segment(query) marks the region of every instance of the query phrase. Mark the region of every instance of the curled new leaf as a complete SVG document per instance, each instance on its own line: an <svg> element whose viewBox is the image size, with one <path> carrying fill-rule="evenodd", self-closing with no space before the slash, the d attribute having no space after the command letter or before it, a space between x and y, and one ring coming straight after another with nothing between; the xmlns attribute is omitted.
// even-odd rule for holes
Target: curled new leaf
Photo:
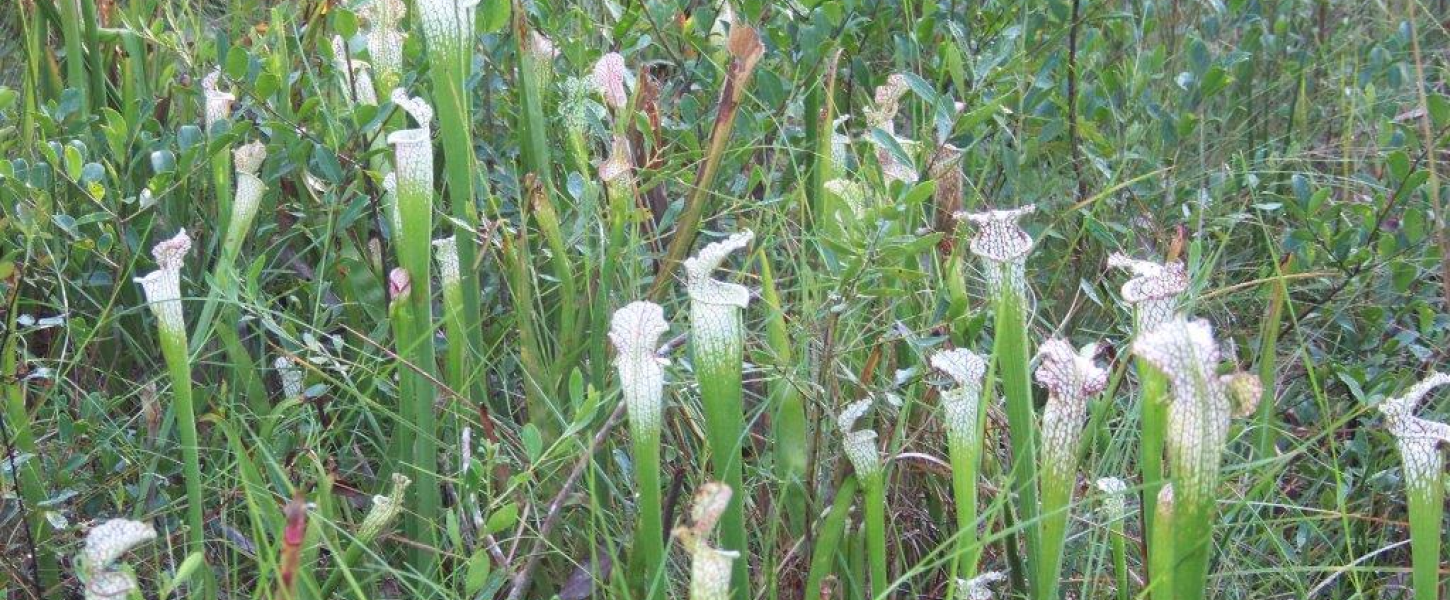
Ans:
<svg viewBox="0 0 1450 600"><path fill-rule="evenodd" d="M707 245L694 256L684 261L687 278L687 290L692 302L696 302L715 305L726 305L744 308L749 303L749 291L743 286L713 279L711 276L730 254L747 246L753 238L753 233L747 230L732 235L724 240Z"/></svg>

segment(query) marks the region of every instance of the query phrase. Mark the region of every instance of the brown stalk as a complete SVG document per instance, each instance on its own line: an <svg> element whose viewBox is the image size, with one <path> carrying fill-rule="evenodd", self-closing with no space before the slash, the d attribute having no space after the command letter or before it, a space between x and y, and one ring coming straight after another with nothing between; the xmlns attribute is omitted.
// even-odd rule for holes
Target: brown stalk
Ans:
<svg viewBox="0 0 1450 600"><path fill-rule="evenodd" d="M713 182L730 136L737 110L755 67L763 55L764 49L755 30L744 26L733 26L729 34L728 48L732 58L718 104L718 110L704 162L696 176L665 257L659 266L654 283L649 294L649 299L658 300L671 283L672 272L689 251L709 199L707 189Z"/></svg>

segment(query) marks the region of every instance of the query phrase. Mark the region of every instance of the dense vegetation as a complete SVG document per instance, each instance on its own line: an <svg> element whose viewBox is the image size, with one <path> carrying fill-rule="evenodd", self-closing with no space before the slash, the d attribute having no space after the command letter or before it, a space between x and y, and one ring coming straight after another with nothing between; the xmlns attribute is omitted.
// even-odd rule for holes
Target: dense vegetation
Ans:
<svg viewBox="0 0 1450 600"><path fill-rule="evenodd" d="M1450 88L1450 5L1445 0L1343 1L667 0L234 0L21 0L0 6L0 388L0 598L690 598L694 599L1069 598L1438 598L1444 570L1446 402L1434 395L1450 341Z"/></svg>

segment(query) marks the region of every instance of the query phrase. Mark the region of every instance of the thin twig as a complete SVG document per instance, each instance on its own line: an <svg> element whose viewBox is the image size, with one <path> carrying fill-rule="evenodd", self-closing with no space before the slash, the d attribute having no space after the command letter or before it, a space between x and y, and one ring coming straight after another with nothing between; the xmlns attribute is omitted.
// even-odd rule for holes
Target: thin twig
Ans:
<svg viewBox="0 0 1450 600"><path fill-rule="evenodd" d="M586 451L580 458L549 505L546 515L524 566L515 576L507 598L511 600L521 600L531 584L533 576L543 556L543 546L552 530L559 522L565 500L590 463L594 454L603 443L609 433L625 414L626 404L621 400L619 404L595 435Z"/></svg>

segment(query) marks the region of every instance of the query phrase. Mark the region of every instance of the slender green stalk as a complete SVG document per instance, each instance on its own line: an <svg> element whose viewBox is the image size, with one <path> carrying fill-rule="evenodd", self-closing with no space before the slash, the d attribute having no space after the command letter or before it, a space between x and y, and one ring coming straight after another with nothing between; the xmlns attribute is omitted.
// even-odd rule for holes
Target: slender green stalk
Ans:
<svg viewBox="0 0 1450 600"><path fill-rule="evenodd" d="M762 300L766 307L766 332L774 363L780 374L772 383L770 395L775 417L772 421L775 468L781 487L780 501L788 518L788 528L792 535L803 535L805 531L807 492L806 485L810 446L805 404L803 397L790 375L796 364L785 320L785 316L768 257L760 256Z"/></svg>
<svg viewBox="0 0 1450 600"><path fill-rule="evenodd" d="M846 522L858 488L858 480L853 476L847 476L838 487L835 498L821 525L817 529L817 534L812 549L812 555L805 586L803 600L820 600L822 596L822 586L831 571L839 551L840 543L846 528Z"/></svg>
<svg viewBox="0 0 1450 600"><path fill-rule="evenodd" d="M426 43L433 102L437 109L444 157L444 173L457 242L463 306L465 356L469 361L468 372L473 373L482 362L481 301L477 269L479 250L477 237L480 221L475 199L475 156L473 144L471 106L466 86L472 67L475 13L479 0L416 0L414 22L420 25ZM390 35L381 31L378 46L386 45ZM392 15L401 11L385 7L379 9ZM383 51L391 62L394 48ZM392 75L385 73L379 77L390 80ZM427 487L427 482L419 481L419 488ZM472 395L472 390L457 390ZM376 0L386 4L392 0Z"/></svg>
<svg viewBox="0 0 1450 600"><path fill-rule="evenodd" d="M544 353L535 327L538 320L534 318L536 301L530 264L527 228L521 228L515 237L505 239L500 252L509 268L510 290L514 311L513 320L518 331L519 343L519 363L523 369L525 405L529 422L547 437L556 437L552 432L557 431L559 419L550 395L541 384L550 378L544 363Z"/></svg>
<svg viewBox="0 0 1450 600"><path fill-rule="evenodd" d="M218 192L218 202L226 196L227 218L219 256L213 268L214 287L209 290L194 328L195 334L190 340L191 351L196 352L209 341L216 314L222 315L223 325L218 331L227 354L234 381L238 382L255 414L266 414L270 408L260 379L256 373L256 363L236 333L239 278L236 265L244 243L250 232L266 187L257 174L266 156L265 145L255 141L238 148L224 163L227 167L235 166L235 194ZM213 110L209 98L208 111Z"/></svg>
<svg viewBox="0 0 1450 600"><path fill-rule="evenodd" d="M831 214L826 208L826 183L834 178L836 170L834 148L836 110L835 99L836 75L841 51L837 50L832 53L819 85L813 86L806 97L807 147L813 151L810 157L809 185L807 189L807 201L812 219L820 219L824 216L829 221Z"/></svg>
<svg viewBox="0 0 1450 600"><path fill-rule="evenodd" d="M609 157L598 167L599 177L603 182L607 199L607 231L602 237L598 255L602 259L591 309L593 315L601 315L606 313L610 304L609 290L615 289L617 272L626 243L627 229L631 222L635 185L627 139L622 136L615 137ZM604 328L593 327L590 334L590 360L595 388L604 388L606 346L603 342ZM582 127L577 129L571 124L571 131L578 134L582 142Z"/></svg>
<svg viewBox="0 0 1450 600"><path fill-rule="evenodd" d="M1017 225L1018 219L1034 211L1035 207L1028 205L1018 209L990 211L965 215L967 219L980 228L970 245L972 252L981 258L995 315L993 363L997 370L996 378L1001 381L1008 421L1012 454L1012 490L1016 498L1016 520L1024 524L1027 555L1035 558L1041 556L1039 511L1036 466L1036 434L1037 422L1032 402L1029 370L1030 350L1027 335L1027 307L1025 261L1033 246L1033 239ZM1041 589L1035 568L1029 568L1026 575L1029 591Z"/></svg>
<svg viewBox="0 0 1450 600"><path fill-rule="evenodd" d="M436 361L433 330L431 282L433 197L433 152L430 139L431 107L418 98L410 98L400 89L392 91L392 101L410 114L419 124L418 128L394 131L387 138L396 148L395 162L394 219L399 236L395 249L409 285L394 286L396 294L409 304L409 325L398 328L405 334L397 340L405 378L411 380L402 402L403 414L411 419L413 444L403 446L399 462L413 470L412 479L417 482L417 510L409 513L408 532L422 547L414 553L414 566L424 573L431 573L436 566L436 555L433 551L434 527L441 503L437 474L437 435L434 408ZM460 249L459 260L464 260Z"/></svg>
<svg viewBox="0 0 1450 600"><path fill-rule="evenodd" d="M618 353L615 363L631 426L638 502L639 526L634 541L633 565L630 570L637 578L636 584L646 600L656 600L664 597L664 585L654 583L657 579L663 582L664 546L660 476L661 431L663 418L663 360L657 356L658 338L669 329L661 307L650 302L634 302L616 311L611 321L610 338Z"/></svg>
<svg viewBox="0 0 1450 600"><path fill-rule="evenodd" d="M1041 534L1040 554L1035 557L1039 585L1036 589L1041 600L1056 600L1059 585L1071 503L1076 484L1077 454L1089 400L1106 388L1108 372L1094 364L1097 344L1089 344L1076 351L1066 341L1056 339L1043 343L1035 379L1050 391L1042 417L1042 443L1040 448Z"/></svg>
<svg viewBox="0 0 1450 600"><path fill-rule="evenodd" d="M1407 494L1411 541L1414 596L1415 600L1437 600L1439 596L1439 572L1443 531L1440 524L1443 518L1445 493L1443 483L1435 480L1407 488ZM1443 472L1444 465L1442 461L1437 472Z"/></svg>
<svg viewBox="0 0 1450 600"><path fill-rule="evenodd" d="M234 196L249 192L256 192L253 201L258 201L265 187L256 176L257 169L265 158L265 148L258 142L236 151L257 159L242 166L251 177L244 179L234 191L232 182L233 154L229 145L212 155L210 162L217 223L224 236L219 258L213 268L213 276L218 285L210 290L204 302L191 339L193 353L210 341L212 325L223 300L234 301L234 278L233 266L236 256L235 252L228 253L230 248L239 249L247 231L239 228L235 213L237 200ZM203 100L203 122L208 135L215 137L230 118L235 96L220 89L221 71L214 70L202 78Z"/></svg>
<svg viewBox="0 0 1450 600"><path fill-rule="evenodd" d="M1177 313L1181 297L1188 290L1189 280L1183 263L1177 261L1162 263L1133 259L1121 253L1113 253L1108 260L1108 266L1130 271L1134 276L1122 286L1121 296L1134 310L1134 336L1140 336L1169 320ZM1135 363L1140 392L1139 405L1141 430L1139 464L1143 486L1141 494L1145 534L1151 539L1155 511L1153 507L1165 476L1163 463L1169 399L1166 379L1150 364L1139 358Z"/></svg>
<svg viewBox="0 0 1450 600"><path fill-rule="evenodd" d="M62 37L65 49L66 86L82 94L83 100L80 108L82 116L88 116L91 110L88 91L89 83L86 74L85 53L83 49L81 6L79 2L66 0L57 3L60 7Z"/></svg>
<svg viewBox="0 0 1450 600"><path fill-rule="evenodd" d="M188 552L203 552L205 535L204 500L192 383L191 366L181 302L180 269L191 246L191 239L182 231L172 238L156 245L152 252L160 269L136 281L143 285L148 304L156 318L161 349L172 382L176 420L179 431L187 504Z"/></svg>
<svg viewBox="0 0 1450 600"><path fill-rule="evenodd" d="M984 358L968 350L961 348L937 353L929 359L932 366L951 377L956 387L942 390L941 397L949 457L952 469L952 484L957 523L957 549L953 556L952 583L959 579L968 580L975 577L977 557L980 553L977 531L977 479L980 468L982 439L984 426L983 411L985 405L983 395L984 379L988 366Z"/></svg>
<svg viewBox="0 0 1450 600"><path fill-rule="evenodd" d="M216 216L223 232L230 232L231 228L230 221L232 217L232 192L231 173L233 168L232 161L232 154L230 146L225 146L218 149L211 157L210 161L214 195L216 202ZM221 74L220 70L214 70L202 78L204 103L203 110L204 126L209 136L216 137L219 133L218 129L228 123L235 98L233 94L221 90L219 86Z"/></svg>
<svg viewBox="0 0 1450 600"><path fill-rule="evenodd" d="M745 438L742 380L744 330L741 313L749 301L749 292L742 286L711 279L712 272L733 252L744 248L754 237L749 230L704 247L696 256L685 261L690 301L691 345L694 366L699 385L713 474L733 490L743 489L743 446ZM749 551L742 498L737 494L731 501L721 520L721 544L724 549L744 553ZM737 561L734 566L733 587L737 600L747 600L749 596L747 561Z"/></svg>
<svg viewBox="0 0 1450 600"><path fill-rule="evenodd" d="M578 318L577 300L580 296L573 266L570 259L570 253L561 228L558 214L551 199L555 196L543 185L534 186L531 194L531 215L538 224L550 252L550 263L560 287L559 294L558 346L561 356L567 356L576 351L581 332L577 324ZM570 370L570 365L561 359L555 367L556 372Z"/></svg>
<svg viewBox="0 0 1450 600"><path fill-rule="evenodd" d="M1213 527L1222 457L1226 448L1231 417L1252 414L1261 393L1256 377L1243 373L1221 376L1216 373L1221 355L1207 321L1173 318L1138 336L1133 345L1133 352L1164 374L1169 380L1173 396L1168 408L1167 446L1173 490L1171 531L1157 531L1164 526L1157 522L1151 536L1157 540L1160 534L1172 536L1174 597L1180 600L1198 600L1206 595L1208 570L1213 548Z"/></svg>
<svg viewBox="0 0 1450 600"><path fill-rule="evenodd" d="M1165 474L1163 462L1168 404L1167 379L1148 363L1140 358L1135 361L1140 387L1140 397L1139 401L1141 429L1139 461L1140 475L1143 482L1142 498L1145 535L1151 538L1156 519L1153 499L1158 498L1158 491L1163 487Z"/></svg>
<svg viewBox="0 0 1450 600"><path fill-rule="evenodd" d="M1011 441L1013 488L1018 498L1018 520L1025 524L1028 556L1040 556L1040 525L1037 520L1038 510L1037 476L1034 458L1036 454L1036 421L1028 375L1030 356L1026 331L1026 317L1021 297L1011 293L998 294L995 304L996 320L993 350L1004 397ZM1034 589L1040 587L1035 576L1029 576L1030 586Z"/></svg>
<svg viewBox="0 0 1450 600"><path fill-rule="evenodd" d="M881 599L889 597L890 576L886 542L885 501L885 469L877 446L878 434L873 430L854 430L855 423L871 408L871 400L867 398L853 403L845 407L838 417L838 425L843 438L843 450L861 483L863 498L863 524L870 570L871 598Z"/></svg>
<svg viewBox="0 0 1450 600"><path fill-rule="evenodd" d="M886 534L886 508L884 476L880 473L863 479L864 525L868 558L870 566L872 598L879 599L890 597L889 557L887 553Z"/></svg>
<svg viewBox="0 0 1450 600"><path fill-rule="evenodd" d="M1175 542L1173 530L1176 525L1173 484L1169 483L1162 486L1157 496L1154 509L1154 520L1157 526L1153 531L1148 548L1150 567L1149 589L1153 600L1174 600L1175 587L1174 580L1176 557Z"/></svg>
<svg viewBox="0 0 1450 600"><path fill-rule="evenodd" d="M456 235L433 241L439 276L442 300L443 320L448 341L447 352L445 359L445 382L455 393L467 395L470 375L469 369L472 363L469 359L466 331L464 296L457 247ZM455 414L455 410L448 413Z"/></svg>
<svg viewBox="0 0 1450 600"><path fill-rule="evenodd" d="M527 20L527 11L516 1L513 13L513 23L518 69L517 87L520 111L519 128L520 137L519 144L526 172L532 172L548 190L552 188L552 169L544 109L544 95L552 70L552 61L557 52L551 41L536 30L530 29Z"/></svg>
<svg viewBox="0 0 1450 600"><path fill-rule="evenodd" d="M1450 375L1435 372L1409 389L1404 395L1383 401L1377 407L1385 416L1386 427L1396 439L1401 458L1406 488L1410 528L1414 600L1438 600L1440 593L1439 573L1443 532L1440 527L1444 514L1445 478L1445 462L1441 444L1450 443L1450 425L1414 417L1414 412L1426 396L1437 387L1450 385Z"/></svg>

